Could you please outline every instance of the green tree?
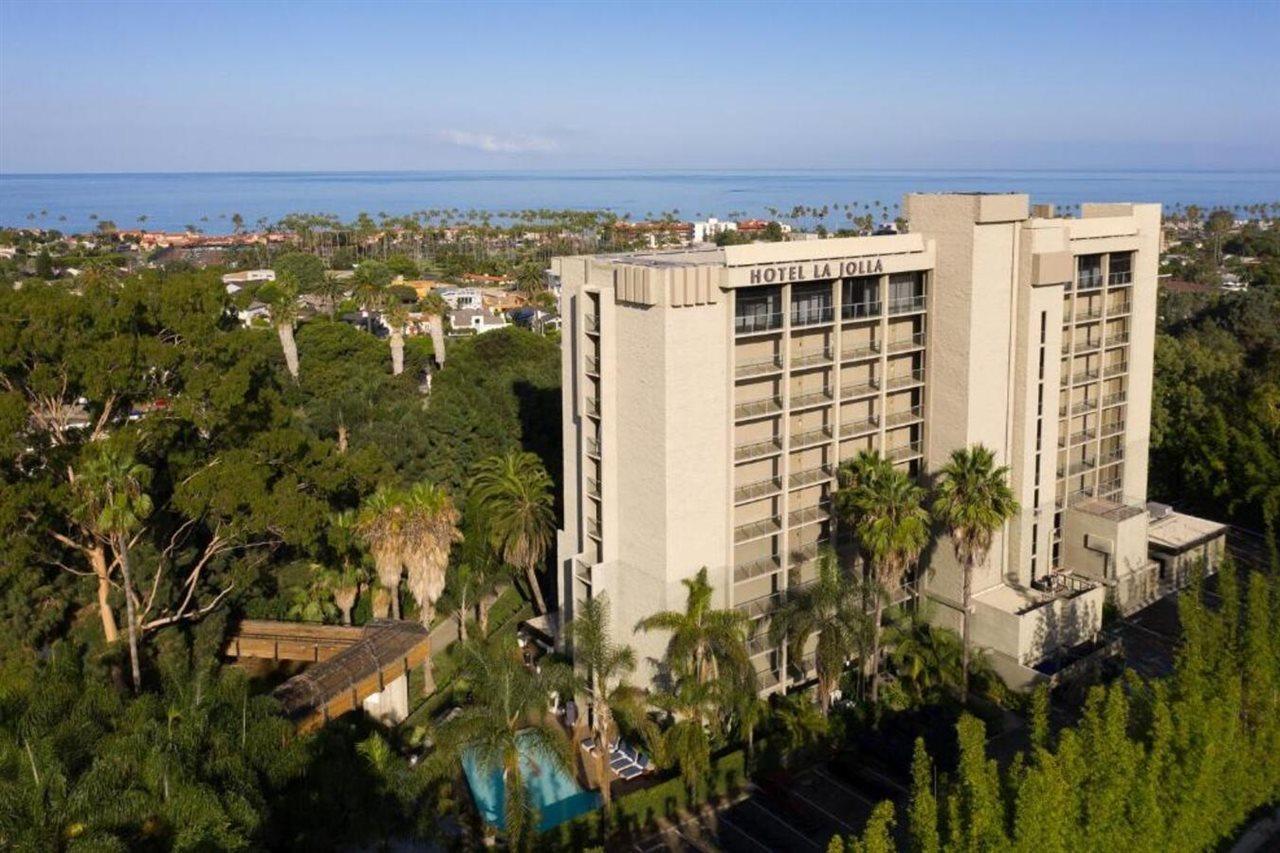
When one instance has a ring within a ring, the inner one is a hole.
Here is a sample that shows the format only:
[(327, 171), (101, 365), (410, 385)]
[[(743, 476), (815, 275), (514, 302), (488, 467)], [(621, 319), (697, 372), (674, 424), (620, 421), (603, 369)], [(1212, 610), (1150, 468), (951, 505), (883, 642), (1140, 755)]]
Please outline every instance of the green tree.
[(939, 473), (937, 492), (933, 506), (934, 516), (947, 528), (962, 575), (962, 691), (967, 696), (969, 685), (970, 638), (969, 629), (973, 573), (976, 567), (985, 561), (995, 533), (1017, 514), (1019, 507), (1008, 484), (1008, 466), (996, 467), (994, 452), (982, 445), (955, 450)]
[(469, 487), (470, 499), (482, 516), (482, 522), (492, 549), (510, 566), (522, 572), (538, 613), (547, 613), (536, 572), (545, 569), (545, 558), (555, 530), (554, 500), (551, 480), (538, 456), (525, 452), (509, 452), (488, 459), (478, 465)]
[(373, 315), (383, 307), (386, 299), (386, 291), (393, 277), (391, 271), (382, 262), (365, 260), (355, 268), (353, 279), (353, 294), (366, 313), (368, 332), (373, 333)]
[(912, 784), (908, 815), (909, 849), (912, 853), (938, 853), (940, 846), (938, 826), (938, 807), (934, 789), (933, 768), (922, 738), (916, 737), (912, 765)]
[(259, 292), (260, 297), (265, 298), (271, 323), (276, 330), (290, 376), (297, 382), (299, 375), (299, 366), (298, 351), (294, 335), (298, 314), (297, 300), (298, 290), (293, 277), (287, 275), (270, 286), (262, 288)]
[(960, 755), (956, 784), (950, 794), (948, 805), (948, 849), (972, 852), (1006, 849), (1009, 843), (1004, 830), (1005, 820), (998, 769), (995, 761), (986, 756), (986, 736), (983, 722), (965, 713), (957, 725)]
[(708, 580), (707, 569), (703, 566), (693, 578), (685, 578), (680, 582), (686, 587), (686, 603), (684, 611), (661, 611), (641, 619), (637, 625), (637, 630), (648, 632), (657, 630), (671, 632), (664, 657), (666, 667), (683, 681), (690, 680), (701, 686), (716, 682), (741, 681), (750, 677), (751, 670), (745, 644), (748, 621), (744, 615), (734, 610), (713, 608), (714, 589)]

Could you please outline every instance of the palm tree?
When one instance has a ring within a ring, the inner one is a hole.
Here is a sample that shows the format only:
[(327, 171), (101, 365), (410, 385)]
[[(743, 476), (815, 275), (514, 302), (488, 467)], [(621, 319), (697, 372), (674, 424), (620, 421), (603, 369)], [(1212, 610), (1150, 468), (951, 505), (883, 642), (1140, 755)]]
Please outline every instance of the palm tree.
[(594, 739), (596, 744), (597, 772), (605, 808), (611, 807), (611, 785), (613, 773), (610, 766), (608, 750), (603, 747), (613, 739), (615, 713), (620, 713), (632, 720), (640, 720), (643, 716), (642, 692), (626, 683), (626, 678), (635, 668), (635, 653), (630, 647), (614, 642), (611, 632), (608, 594), (602, 593), (581, 603), (571, 625), (575, 661), (586, 667), (586, 688), (591, 698)]
[(463, 538), (458, 526), (460, 515), (448, 493), (441, 487), (428, 483), (418, 483), (402, 494), (404, 517), (402, 560), (407, 573), (409, 590), (419, 607), (419, 619), (425, 627), (430, 628), (435, 614), (435, 605), (443, 591), (451, 547)]
[(880, 466), (872, 462), (868, 468), (873, 472), (870, 477), (855, 484), (841, 505), (848, 511), (856, 539), (868, 558), (878, 589), (874, 590), (874, 608), (871, 657), (871, 684), (870, 699), (874, 705), (878, 696), (883, 611), (886, 595), (900, 588), (905, 574), (927, 543), (929, 535), (929, 515), (923, 506), (924, 492), (905, 472), (893, 467)]
[(866, 591), (857, 575), (841, 570), (833, 552), (826, 550), (819, 557), (817, 580), (789, 599), (771, 621), (770, 634), (774, 643), (789, 642), (791, 660), (800, 660), (811, 638), (817, 634), (815, 661), (819, 704), (824, 714), (829, 714), (832, 694), (849, 660), (865, 654), (871, 626), (865, 609)]
[(745, 644), (748, 619), (738, 611), (712, 608), (713, 589), (708, 580), (707, 568), (703, 566), (695, 577), (681, 580), (687, 591), (685, 611), (662, 611), (643, 618), (636, 627), (643, 631), (663, 630), (671, 632), (665, 656), (668, 668), (683, 680), (691, 679), (701, 686), (726, 675), (731, 682), (750, 678), (751, 670)]
[(376, 261), (363, 261), (356, 267), (353, 278), (353, 293), (366, 313), (367, 323), (367, 331), (373, 332), (373, 315), (382, 305), (385, 298), (386, 290), (392, 279), (392, 272), (383, 263)]
[(901, 616), (890, 625), (889, 634), (892, 649), (891, 657), (898, 680), (908, 695), (918, 704), (937, 700), (945, 689), (959, 686), (962, 679), (962, 651), (959, 639), (953, 632), (933, 625), (917, 611)]
[(692, 678), (683, 678), (669, 689), (653, 697), (654, 704), (668, 715), (667, 726), (656, 741), (658, 759), (663, 767), (676, 766), (693, 800), (701, 800), (711, 769), (712, 742), (722, 729), (725, 694), (725, 685), (718, 683), (700, 683)]
[(150, 470), (128, 454), (106, 444), (89, 460), (76, 484), (81, 503), (80, 512), (96, 535), (110, 543), (120, 567), (126, 606), (126, 625), (130, 657), (132, 684), (136, 694), (140, 689), (141, 679), (139, 656), (136, 595), (133, 583), (130, 556), (131, 540), (152, 510), (152, 501), (144, 488), (150, 477)]
[(480, 513), (490, 546), (510, 566), (523, 572), (538, 614), (547, 612), (536, 573), (543, 568), (555, 528), (555, 518), (551, 479), (537, 455), (526, 452), (510, 451), (504, 455), (492, 457), (481, 462), (469, 485), (471, 498)]
[(404, 367), (404, 335), (406, 326), (408, 322), (408, 310), (403, 304), (397, 303), (387, 309), (385, 317), (389, 330), (389, 344), (391, 352), (393, 375), (402, 375)]
[(938, 520), (946, 527), (962, 572), (962, 689), (967, 697), (970, 650), (969, 617), (971, 609), (972, 577), (974, 569), (985, 561), (995, 533), (1019, 511), (1019, 506), (1008, 483), (1008, 466), (996, 466), (994, 452), (980, 444), (972, 447), (956, 449), (940, 471), (933, 511)]
[(298, 317), (297, 300), (298, 289), (292, 279), (287, 276), (275, 284), (273, 296), (267, 303), (271, 323), (276, 328), (289, 373), (296, 382), (299, 377), (299, 363), (297, 347), (294, 337), (294, 328)]
[(552, 692), (566, 691), (573, 683), (572, 673), (560, 663), (544, 663), (537, 672), (526, 667), (513, 643), (488, 644), (475, 640), (460, 647), (461, 669), (470, 688), (469, 700), (461, 705), (460, 713), (440, 726), (435, 742), (440, 746), (433, 756), (438, 771), (452, 771), (463, 754), (472, 757), (481, 772), (501, 771), (505, 796), (505, 830), (514, 848), (533, 824), (533, 808), (527, 796), (521, 769), (521, 755), (537, 763), (548, 762), (567, 772), (572, 772), (572, 747), (559, 724), (546, 712)]
[(388, 596), (388, 606), (379, 613), (375, 602), (375, 614), (400, 619), (399, 586), (403, 564), (404, 532), (405, 524), (404, 509), (395, 490), (383, 487), (363, 501), (356, 520), (356, 529), (369, 549), (379, 582)]

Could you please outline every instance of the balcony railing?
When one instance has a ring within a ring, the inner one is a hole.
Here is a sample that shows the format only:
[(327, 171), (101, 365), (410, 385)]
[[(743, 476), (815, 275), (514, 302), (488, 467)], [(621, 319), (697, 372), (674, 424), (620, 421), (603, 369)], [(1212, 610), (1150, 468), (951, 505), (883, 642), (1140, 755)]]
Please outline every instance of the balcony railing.
[(880, 344), (876, 341), (872, 341), (866, 345), (855, 347), (850, 347), (843, 350), (841, 354), (842, 360), (849, 361), (873, 357), (879, 354), (880, 350)]
[(828, 363), (832, 360), (832, 352), (829, 348), (817, 353), (811, 353), (793, 357), (791, 361), (791, 366), (793, 369)]
[(892, 315), (914, 312), (924, 310), (926, 302), (926, 295), (921, 294), (902, 297), (892, 298), (889, 303), (889, 313)]
[(1104, 396), (1102, 401), (1103, 407), (1108, 407), (1118, 405), (1124, 403), (1127, 398), (1127, 393), (1124, 391), (1120, 391)]
[(1122, 487), (1122, 478), (1114, 478), (1099, 483), (1097, 489), (1099, 496), (1106, 497), (1120, 491)]
[(751, 522), (735, 527), (735, 544), (780, 532), (781, 524), (779, 517), (773, 517)]
[(584, 357), (585, 369), (588, 374), (595, 375), (599, 375), (599, 359), (594, 356), (588, 355)]
[(1068, 469), (1069, 474), (1073, 475), (1078, 474), (1096, 467), (1097, 459), (1096, 458), (1086, 458), (1077, 460), (1069, 464)]
[(811, 406), (828, 404), (833, 401), (834, 396), (831, 388), (825, 388), (818, 391), (810, 392), (791, 396), (790, 401), (790, 408), (795, 409), (805, 408)]
[(907, 387), (922, 383), (925, 378), (925, 373), (924, 369), (917, 368), (903, 374), (888, 377), (887, 384), (887, 389), (892, 390)]
[(592, 314), (584, 315), (584, 327), (585, 331), (591, 334), (599, 334), (600, 320), (599, 316)]
[(749, 657), (757, 657), (761, 655), (773, 652), (778, 649), (778, 644), (769, 636), (769, 632), (761, 632), (760, 634), (749, 639), (746, 643), (746, 649)]
[(833, 436), (832, 430), (828, 425), (820, 428), (792, 435), (791, 438), (791, 448), (795, 449), (825, 442), (831, 440)]
[(827, 543), (823, 541), (815, 541), (792, 549), (789, 553), (789, 560), (790, 566), (794, 569), (799, 567), (816, 558), (820, 551)]
[(735, 334), (740, 335), (751, 334), (778, 330), (782, 327), (783, 319), (782, 311), (765, 314), (753, 314), (739, 315), (735, 317)]
[(895, 340), (891, 340), (888, 345), (888, 352), (892, 353), (906, 351), (920, 348), (925, 346), (926, 336), (924, 332), (917, 332), (903, 338)]
[(588, 414), (595, 417), (600, 417), (601, 413), (601, 402), (598, 398), (592, 397), (588, 397), (585, 401), (585, 409)]
[(789, 527), (794, 527), (819, 521), (824, 521), (830, 518), (830, 507), (826, 503), (790, 511), (788, 518)]
[(1095, 308), (1091, 309), (1086, 309), (1077, 311), (1074, 317), (1074, 322), (1079, 323), (1095, 321), (1101, 318), (1103, 313), (1101, 308)]
[(1110, 377), (1118, 375), (1127, 372), (1128, 368), (1127, 362), (1121, 362), (1105, 366), (1104, 375)]
[(779, 492), (781, 488), (781, 479), (776, 476), (735, 487), (735, 502), (739, 503), (757, 499)]
[(1126, 315), (1131, 312), (1131, 301), (1128, 300), (1108, 306), (1107, 311), (1108, 316), (1112, 317)]
[(741, 462), (767, 456), (781, 451), (781, 442), (777, 437), (767, 440), (740, 445), (735, 448), (735, 461)]
[(1130, 336), (1128, 332), (1122, 332), (1107, 337), (1104, 344), (1108, 347), (1118, 346), (1126, 344), (1130, 341)]
[(922, 442), (916, 441), (889, 449), (886, 455), (890, 461), (900, 461), (922, 455)]
[(784, 594), (781, 590), (747, 601), (736, 604), (735, 609), (749, 619), (754, 619), (766, 615), (776, 609), (784, 599)]
[(878, 301), (873, 301), (869, 302), (855, 302), (842, 305), (841, 310), (842, 318), (847, 320), (854, 319), (861, 319), (877, 317), (881, 314), (882, 304)]
[(779, 356), (775, 355), (767, 358), (754, 360), (737, 364), (735, 368), (735, 378), (741, 378), (757, 376), (782, 370), (782, 361)]
[(755, 400), (739, 403), (735, 407), (735, 418), (739, 420), (775, 414), (782, 410), (782, 399), (776, 395)]
[(1119, 272), (1113, 272), (1108, 275), (1108, 285), (1124, 285), (1132, 283), (1132, 271), (1123, 271)]
[(891, 428), (915, 422), (921, 420), (923, 416), (922, 406), (917, 405), (906, 410), (890, 413), (885, 416), (885, 424), (887, 428)]
[(789, 488), (794, 489), (829, 480), (834, 476), (834, 469), (829, 465), (824, 465), (791, 473), (789, 477)]
[(804, 327), (831, 323), (834, 319), (834, 310), (833, 306), (811, 307), (801, 307), (793, 306), (791, 313), (791, 326), (796, 327)]
[(840, 433), (842, 438), (847, 438), (866, 434), (875, 431), (879, 425), (879, 419), (875, 414), (868, 417), (848, 422), (842, 423)]
[(1076, 354), (1083, 354), (1095, 351), (1099, 349), (1101, 345), (1101, 339), (1095, 338), (1080, 342), (1076, 342), (1075, 349)]
[(1096, 436), (1096, 431), (1089, 429), (1084, 429), (1075, 433), (1070, 436), (1069, 443), (1073, 445), (1094, 439)]
[(1088, 398), (1078, 401), (1071, 406), (1071, 413), (1074, 415), (1094, 410), (1097, 406), (1097, 402), (1096, 398)]
[(879, 383), (877, 379), (872, 378), (864, 382), (855, 382), (842, 386), (841, 391), (841, 398), (847, 399), (870, 395), (876, 392), (879, 388)]
[(767, 556), (734, 567), (734, 582), (742, 582), (781, 570), (780, 560), (775, 556)]
[(1076, 372), (1072, 377), (1072, 384), (1078, 384), (1095, 381), (1099, 378), (1099, 371), (1096, 369), (1087, 369), (1085, 370)]
[(1088, 290), (1100, 288), (1103, 284), (1103, 277), (1101, 271), (1097, 271), (1083, 272), (1079, 273), (1077, 284), (1077, 290)]
[(1102, 437), (1108, 437), (1125, 432), (1125, 421), (1117, 421), (1103, 424), (1100, 433)]
[(1103, 466), (1115, 463), (1123, 460), (1125, 455), (1123, 447), (1118, 447), (1099, 456), (1098, 461), (1099, 466)]

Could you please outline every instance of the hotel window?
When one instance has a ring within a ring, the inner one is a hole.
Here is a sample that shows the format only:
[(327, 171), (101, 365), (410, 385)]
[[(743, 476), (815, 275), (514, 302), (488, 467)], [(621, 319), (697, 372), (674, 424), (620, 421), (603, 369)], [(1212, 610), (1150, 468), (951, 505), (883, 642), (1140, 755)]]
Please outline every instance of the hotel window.
[(780, 328), (782, 320), (780, 287), (770, 287), (736, 291), (735, 318), (735, 331), (740, 334)]
[(900, 311), (914, 310), (923, 307), (924, 301), (924, 287), (922, 273), (900, 273), (889, 276), (889, 298), (891, 310), (895, 312)]
[(846, 318), (872, 316), (879, 313), (879, 279), (875, 277), (862, 277), (843, 281), (842, 287), (842, 315)]
[(1133, 252), (1118, 252), (1110, 255), (1108, 280), (1110, 284), (1129, 284), (1132, 280), (1132, 274)]
[(792, 287), (791, 308), (791, 322), (795, 327), (829, 322), (833, 319), (832, 290), (830, 285), (826, 283), (801, 285)]
[(1077, 281), (1079, 289), (1098, 287), (1102, 286), (1102, 254), (1080, 256), (1077, 260)]

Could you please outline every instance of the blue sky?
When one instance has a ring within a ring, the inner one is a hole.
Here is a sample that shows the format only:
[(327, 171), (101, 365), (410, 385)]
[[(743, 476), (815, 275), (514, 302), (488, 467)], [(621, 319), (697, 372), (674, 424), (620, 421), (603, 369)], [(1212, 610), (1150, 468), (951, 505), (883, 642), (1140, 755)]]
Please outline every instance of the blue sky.
[(886, 5), (694, 2), (396, 4), (319, 2), (32, 3), (0, 1), (0, 172), (119, 171), (675, 168), (1280, 168), (1280, 3), (1007, 4), (905, 3)]

